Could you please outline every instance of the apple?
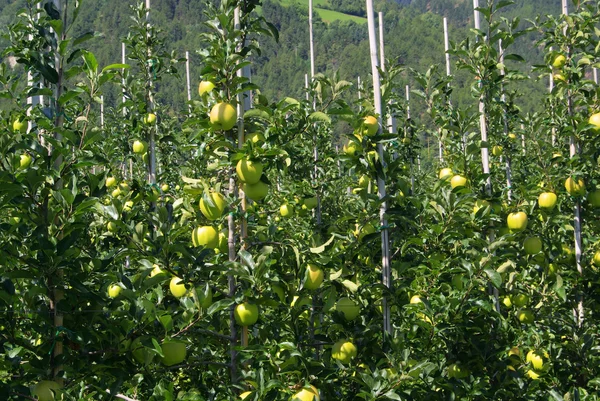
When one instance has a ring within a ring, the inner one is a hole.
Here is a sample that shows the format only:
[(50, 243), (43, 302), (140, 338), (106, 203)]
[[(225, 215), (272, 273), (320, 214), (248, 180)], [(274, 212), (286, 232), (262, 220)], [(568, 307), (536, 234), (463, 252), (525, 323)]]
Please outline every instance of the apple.
[(125, 202), (123, 206), (123, 210), (124, 212), (128, 212), (131, 211), (134, 204), (133, 200), (129, 200)]
[(565, 187), (568, 193), (572, 196), (581, 196), (585, 194), (585, 184), (583, 180), (584, 179), (579, 179), (576, 181), (571, 177), (570, 177), (566, 179), (565, 183)]
[(553, 74), (553, 80), (557, 82), (566, 82), (566, 79), (564, 75), (560, 73), (557, 73)]
[(198, 87), (199, 95), (201, 96), (210, 92), (215, 88), (215, 84), (213, 82), (209, 81), (201, 81), (199, 84), (199, 89)]
[(492, 147), (492, 155), (498, 157), (502, 155), (503, 153), (503, 147), (499, 145), (496, 145)]
[(376, 117), (372, 116), (368, 116), (364, 118), (363, 125), (365, 129), (364, 132), (367, 136), (373, 136), (378, 132), (379, 128), (379, 123)]
[(538, 237), (529, 237), (524, 240), (523, 246), (526, 254), (530, 255), (534, 255), (539, 253), (542, 249), (542, 242), (540, 238)]
[(105, 184), (107, 188), (109, 188), (113, 187), (117, 185), (117, 181), (115, 177), (107, 177), (106, 182)]
[(450, 365), (447, 369), (449, 379), (450, 378), (463, 379), (467, 378), (470, 374), (469, 370), (456, 363)]
[(260, 181), (255, 184), (244, 184), (243, 190), (246, 196), (250, 199), (254, 201), (259, 201), (265, 198), (269, 191), (269, 187), (265, 182)]
[(480, 209), (485, 208), (491, 205), (489, 201), (485, 200), (478, 199), (475, 203), (473, 209), (473, 213), (476, 214)]
[(170, 188), (171, 187), (167, 184), (163, 184), (161, 187), (161, 191), (166, 192), (168, 192)]
[(353, 141), (350, 141), (348, 144), (343, 146), (343, 151), (345, 155), (350, 156), (355, 156), (356, 152), (360, 149), (360, 145)]
[(30, 165), (32, 161), (32, 157), (28, 154), (23, 154), (21, 155), (20, 156), (20, 160), (19, 164), (21, 169), (25, 169), (30, 166)]
[(516, 134), (512, 133), (509, 133), (508, 136), (509, 139), (512, 140), (516, 140), (517, 137)]
[(563, 67), (566, 63), (566, 58), (564, 55), (560, 54), (554, 58), (554, 59), (552, 63), (552, 67), (559, 69)]
[(508, 351), (508, 355), (509, 357), (513, 357), (520, 358), (521, 352), (520, 354), (520, 349), (517, 347), (513, 347)]
[(453, 176), (453, 172), (452, 169), (448, 168), (444, 168), (439, 171), (439, 179), (445, 181), (449, 179)]
[(600, 189), (597, 189), (589, 193), (587, 199), (590, 205), (594, 208), (599, 208), (600, 206)]
[(304, 388), (297, 393), (293, 396), (291, 401), (320, 401), (319, 393), (317, 389), (313, 386), (311, 385), (309, 389)]
[(27, 129), (27, 124), (19, 119), (16, 119), (13, 123), (13, 131), (16, 132), (25, 133)]
[(534, 323), (535, 320), (534, 315), (531, 309), (526, 308), (518, 311), (517, 316), (518, 319), (521, 323), (526, 324), (530, 324)]
[(227, 230), (219, 232), (217, 249), (222, 253), (227, 253), (229, 248), (228, 239), (228, 231)]
[(132, 341), (130, 349), (133, 357), (137, 362), (145, 365), (151, 363), (154, 358), (155, 354), (151, 352), (143, 345), (142, 341), (143, 337), (138, 337)]
[(530, 297), (525, 294), (516, 294), (511, 297), (512, 302), (515, 306), (520, 307), (526, 306), (529, 302), (529, 298)]
[(589, 124), (594, 126), (594, 130), (596, 133), (600, 132), (600, 112), (596, 113), (595, 113), (590, 116), (588, 122)]
[(515, 213), (510, 213), (507, 218), (507, 225), (510, 230), (516, 232), (525, 230), (527, 226), (528, 220), (527, 215), (523, 212), (517, 212)]
[(324, 274), (323, 270), (319, 267), (313, 264), (308, 263), (306, 268), (304, 284), (304, 288), (311, 290), (315, 290), (319, 288), (322, 283), (324, 278)]
[(353, 300), (347, 297), (343, 297), (338, 300), (335, 307), (336, 311), (341, 313), (347, 321), (351, 321), (355, 319), (359, 315), (360, 311), (360, 306), (356, 304)]
[(503, 303), (507, 308), (511, 308), (512, 306), (512, 302), (511, 297), (507, 296), (503, 298)]
[(247, 184), (255, 184), (259, 182), (262, 175), (263, 169), (263, 165), (259, 162), (254, 162), (245, 158), (243, 158), (238, 161), (236, 168), (236, 172), (239, 179), (243, 182)]
[(200, 200), (199, 205), (200, 210), (205, 217), (209, 220), (215, 220), (219, 219), (222, 215), (224, 211), (226, 204), (225, 197), (221, 193), (217, 192), (212, 192), (208, 194), (208, 196), (214, 205), (210, 205), (208, 201), (204, 197)]
[(527, 354), (526, 358), (526, 362), (531, 363), (531, 364), (536, 371), (542, 370), (544, 364), (543, 355), (542, 356), (539, 352), (532, 350), (530, 350)]
[(173, 296), (177, 298), (179, 298), (183, 296), (187, 293), (187, 290), (185, 284), (179, 277), (174, 276), (171, 280), (169, 286), (170, 291)]
[(418, 295), (413, 295), (410, 300), (410, 304), (417, 304), (422, 303), (422, 301)]
[(192, 240), (194, 247), (204, 246), (204, 247), (212, 249), (218, 247), (218, 232), (214, 227), (210, 226), (201, 226), (193, 230), (192, 236)]
[(135, 154), (142, 154), (146, 153), (148, 148), (146, 142), (139, 140), (135, 140), (133, 143), (132, 149)]
[(362, 175), (359, 179), (358, 183), (358, 187), (363, 188), (368, 188), (370, 182), (370, 178), (366, 175)]
[(317, 207), (318, 203), (317, 197), (309, 197), (303, 199), (303, 206), (307, 207), (306, 208), (306, 209), (311, 210)]
[(600, 266), (600, 250), (599, 250), (597, 251), (596, 251), (593, 257), (593, 264), (596, 266)]
[(239, 325), (244, 327), (252, 325), (256, 323), (258, 319), (259, 315), (258, 305), (245, 302), (244, 303), (237, 305), (234, 311), (234, 316), (235, 320)]
[(246, 142), (252, 142), (253, 144), (257, 144), (261, 142), (265, 142), (265, 138), (263, 134), (262, 133), (255, 132), (247, 134), (245, 138)]
[(162, 269), (161, 269), (159, 265), (155, 264), (154, 264), (152, 269), (149, 275), (150, 278), (160, 274), (162, 274), (164, 273)]
[(184, 342), (171, 340), (161, 344), (161, 349), (164, 356), (161, 360), (162, 363), (167, 366), (172, 366), (180, 363), (184, 361), (186, 357), (186, 345)]
[(451, 179), (451, 181), (450, 181), (452, 189), (459, 187), (463, 187), (466, 186), (467, 182), (467, 178), (463, 176), (459, 175), (454, 175)]
[(357, 356), (357, 349), (355, 345), (351, 342), (347, 340), (339, 340), (333, 345), (332, 350), (332, 358), (338, 360), (344, 364), (348, 364), (353, 359)]
[(109, 221), (107, 224), (107, 230), (112, 233), (116, 233), (118, 231), (118, 227), (117, 223), (113, 221)]
[(111, 298), (116, 298), (121, 293), (122, 289), (122, 287), (117, 284), (113, 284), (108, 287), (108, 296)]
[(32, 391), (32, 395), (40, 401), (52, 401), (60, 399), (54, 395), (58, 395), (61, 385), (54, 381), (44, 380), (39, 382), (33, 387)]
[(156, 115), (153, 113), (148, 113), (145, 117), (144, 115), (143, 122), (147, 125), (151, 125), (155, 123), (156, 121)]
[(557, 202), (557, 196), (555, 193), (551, 192), (545, 192), (541, 194), (540, 194), (538, 199), (538, 203), (540, 207), (549, 211), (553, 210), (554, 209)]
[(285, 218), (287, 218), (292, 217), (294, 213), (294, 209), (293, 205), (288, 204), (284, 204), (280, 206), (280, 215)]
[(232, 129), (235, 125), (237, 121), (237, 111), (235, 107), (228, 103), (221, 102), (214, 105), (210, 112), (210, 121), (213, 127), (217, 130), (224, 130), (226, 131)]

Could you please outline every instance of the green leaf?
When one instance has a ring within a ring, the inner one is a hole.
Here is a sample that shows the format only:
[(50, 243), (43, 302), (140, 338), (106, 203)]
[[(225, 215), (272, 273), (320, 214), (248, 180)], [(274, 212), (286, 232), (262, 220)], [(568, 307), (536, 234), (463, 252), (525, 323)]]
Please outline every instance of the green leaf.
[(483, 269), (492, 283), (496, 288), (500, 288), (502, 284), (502, 279), (500, 274), (496, 271), (490, 268)]
[(308, 116), (309, 121), (314, 122), (320, 122), (331, 123), (331, 118), (326, 114), (322, 112), (313, 112)]
[(232, 305), (234, 304), (234, 300), (230, 299), (223, 299), (214, 303), (208, 308), (207, 313), (209, 316), (220, 311), (224, 310), (228, 308)]
[(103, 73), (107, 71), (125, 69), (129, 69), (132, 67), (128, 64), (111, 64), (109, 65), (104, 67), (101, 71)]
[(332, 235), (329, 240), (320, 246), (318, 247), (310, 248), (310, 252), (312, 253), (319, 254), (325, 251), (326, 247), (330, 245), (332, 245), (331, 244), (335, 238), (335, 235)]

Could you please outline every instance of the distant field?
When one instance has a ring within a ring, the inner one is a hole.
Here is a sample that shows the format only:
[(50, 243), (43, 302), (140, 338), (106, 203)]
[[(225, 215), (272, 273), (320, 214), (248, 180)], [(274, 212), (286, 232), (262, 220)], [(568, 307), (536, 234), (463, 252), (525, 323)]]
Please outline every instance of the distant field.
[[(354, 21), (358, 23), (365, 23), (367, 22), (366, 18), (359, 17), (321, 8), (319, 6), (328, 6), (328, 0), (313, 0), (313, 5), (315, 8), (315, 10), (323, 20), (328, 23), (338, 20), (345, 21)], [(278, 0), (280, 3), (285, 5), (300, 4), (308, 7), (309, 3), (309, 0)]]

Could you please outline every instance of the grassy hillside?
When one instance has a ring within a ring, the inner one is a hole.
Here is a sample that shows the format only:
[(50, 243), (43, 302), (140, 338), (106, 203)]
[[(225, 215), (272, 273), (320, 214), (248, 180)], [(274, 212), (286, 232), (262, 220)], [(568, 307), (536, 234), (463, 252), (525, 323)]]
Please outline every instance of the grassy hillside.
[[(367, 19), (337, 11), (329, 9), (331, 6), (327, 0), (313, 0), (314, 11), (319, 15), (323, 22), (330, 23), (334, 21), (353, 21), (362, 24), (367, 22)], [(309, 4), (309, 0), (277, 0), (280, 4), (288, 6), (296, 4), (308, 8)]]

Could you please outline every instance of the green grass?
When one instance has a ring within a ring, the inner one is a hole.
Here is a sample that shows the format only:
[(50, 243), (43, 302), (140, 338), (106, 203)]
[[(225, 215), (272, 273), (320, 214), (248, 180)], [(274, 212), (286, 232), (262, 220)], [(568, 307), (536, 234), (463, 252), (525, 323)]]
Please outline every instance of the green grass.
[[(343, 13), (322, 8), (319, 6), (325, 6), (329, 5), (328, 0), (313, 0), (313, 6), (315, 7), (315, 11), (321, 18), (324, 22), (329, 23), (337, 20), (344, 21), (354, 21), (361, 24), (367, 22), (366, 18), (359, 17)], [(309, 0), (278, 0), (281, 4), (286, 5), (299, 4), (308, 7), (309, 3)]]
[(347, 21), (353, 21), (361, 24), (367, 22), (366, 18), (350, 15), (335, 11), (318, 8), (314, 9), (325, 22), (329, 23), (336, 20)]

